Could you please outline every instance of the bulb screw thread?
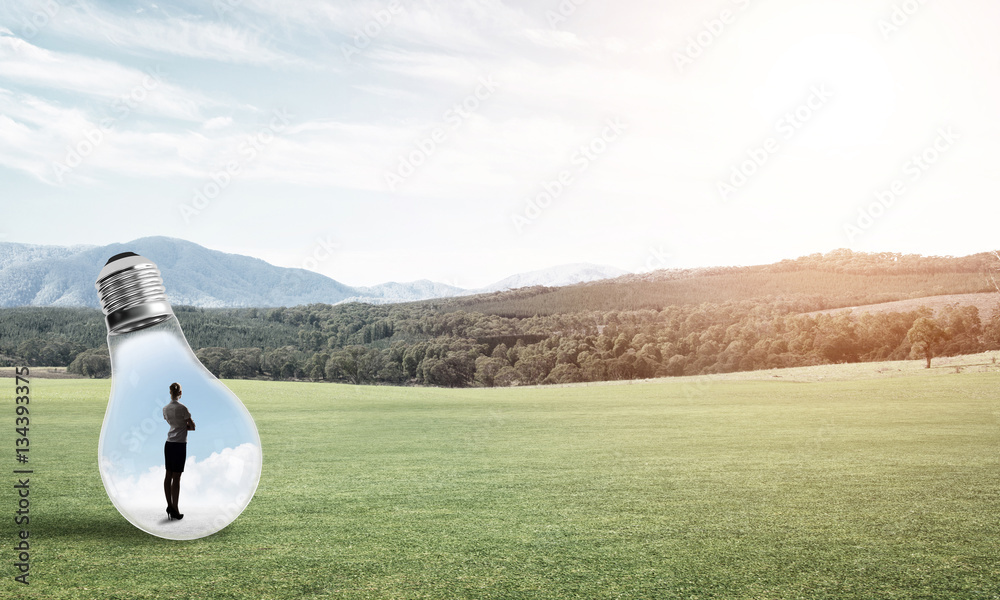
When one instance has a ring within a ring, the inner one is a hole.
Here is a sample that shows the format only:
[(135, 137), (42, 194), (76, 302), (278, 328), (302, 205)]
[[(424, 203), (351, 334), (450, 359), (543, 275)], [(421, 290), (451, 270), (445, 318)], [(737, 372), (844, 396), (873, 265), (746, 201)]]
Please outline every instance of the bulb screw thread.
[(173, 311), (167, 298), (160, 271), (152, 261), (133, 253), (123, 253), (112, 257), (102, 270), (95, 285), (108, 328), (109, 333), (125, 333), (154, 325), (173, 316)]

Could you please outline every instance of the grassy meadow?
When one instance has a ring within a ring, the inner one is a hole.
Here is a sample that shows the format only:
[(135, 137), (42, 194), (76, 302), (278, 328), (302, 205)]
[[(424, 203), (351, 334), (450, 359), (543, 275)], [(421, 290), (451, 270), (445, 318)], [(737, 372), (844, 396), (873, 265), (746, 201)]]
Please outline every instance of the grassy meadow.
[(524, 389), (441, 389), (340, 386), (332, 384), (227, 381), (255, 416), (263, 443), (264, 471), (256, 496), (239, 520), (214, 536), (186, 543), (159, 539), (134, 528), (111, 506), (97, 473), (96, 452), (110, 381), (39, 379), (32, 381), (31, 426), (32, 573), (30, 587), (13, 582), (13, 379), (0, 379), (7, 387), (7, 483), (0, 488), (2, 573), (0, 597), (101, 599), (434, 598), (827, 598), (831, 599), (1000, 598), (1000, 396), (995, 367), (915, 369), (871, 364), (760, 376)]

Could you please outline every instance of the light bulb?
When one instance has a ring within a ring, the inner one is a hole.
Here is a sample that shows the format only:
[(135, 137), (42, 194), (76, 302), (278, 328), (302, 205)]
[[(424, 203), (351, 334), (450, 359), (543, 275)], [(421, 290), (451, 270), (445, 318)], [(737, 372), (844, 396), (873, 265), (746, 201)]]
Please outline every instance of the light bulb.
[[(112, 388), (98, 446), (99, 471), (109, 498), (120, 513), (136, 527), (155, 536), (177, 540), (196, 539), (215, 533), (230, 524), (248, 506), (260, 479), (262, 460), (260, 439), (252, 417), (240, 400), (205, 368), (191, 350), (168, 301), (158, 268), (151, 261), (132, 252), (112, 256), (99, 275), (96, 285), (108, 327), (108, 341), (112, 370)], [(170, 428), (162, 410), (171, 400), (170, 386), (177, 382), (182, 392), (179, 401), (189, 410), (195, 429), (187, 432), (186, 451), (177, 507), (182, 519), (168, 513), (168, 501), (164, 489), (166, 475), (165, 446)]]

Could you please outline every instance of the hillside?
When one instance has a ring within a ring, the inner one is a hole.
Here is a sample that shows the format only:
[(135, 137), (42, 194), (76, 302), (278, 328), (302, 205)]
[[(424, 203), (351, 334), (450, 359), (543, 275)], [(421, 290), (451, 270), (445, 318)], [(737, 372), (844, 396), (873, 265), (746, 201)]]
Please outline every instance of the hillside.
[(154, 257), (163, 277), (171, 302), (177, 305), (192, 305), (208, 307), (245, 306), (275, 306), (316, 302), (337, 302), (354, 295), (354, 290), (325, 276), (307, 270), (279, 268), (255, 258), (211, 250), (187, 241), (163, 237), (147, 237), (123, 244), (79, 248), (75, 252), (16, 244), (3, 244), (7, 260), (0, 272), (0, 306), (100, 307), (94, 285), (97, 274), (110, 256), (130, 250), (148, 257)]
[[(289, 379), (456, 387), (555, 384), (718, 374), (766, 369), (921, 358), (928, 360), (1000, 349), (1000, 313), (994, 312), (996, 291), (983, 292), (992, 287), (994, 263), (985, 255), (957, 258), (829, 254), (764, 266), (660, 272), (565, 288), (538, 287), (477, 297), (402, 304), (317, 303), (285, 308), (206, 309), (178, 306), (174, 308), (192, 347), (208, 370), (222, 377)], [(0, 365), (67, 366), (72, 373), (105, 377), (109, 370), (102, 315), (95, 309), (24, 307), (0, 310)], [(878, 306), (847, 316), (841, 307)]]
[(937, 313), (952, 305), (976, 307), (981, 318), (985, 320), (991, 319), (1000, 310), (1000, 292), (989, 292), (970, 294), (952, 294), (924, 297), (898, 301), (864, 305), (810, 312), (808, 316), (836, 314), (847, 310), (854, 316), (859, 316), (865, 314), (872, 314), (914, 311), (922, 307), (929, 308)]
[(305, 269), (279, 267), (253, 257), (216, 251), (185, 240), (165, 237), (146, 237), (123, 244), (63, 247), (0, 242), (0, 308), (30, 306), (57, 307), (99, 307), (93, 281), (108, 257), (124, 251), (136, 252), (155, 262), (161, 271), (172, 304), (211, 308), (268, 307), (293, 306), (315, 303), (335, 304), (349, 302), (388, 304), (503, 290), (526, 285), (562, 285), (619, 276), (622, 270), (587, 264), (566, 265), (514, 275), (479, 290), (471, 290), (431, 281), (391, 282), (365, 287), (351, 287), (319, 273)]
[(536, 286), (559, 287), (603, 280), (608, 280), (627, 274), (620, 269), (589, 264), (571, 264), (552, 268), (533, 271), (514, 275), (477, 290), (470, 290), (469, 293), (488, 293)]
[(944, 295), (996, 292), (990, 277), (1000, 266), (996, 257), (987, 253), (958, 258), (891, 254), (864, 254), (841, 250), (824, 255), (813, 255), (770, 265), (658, 271), (640, 275), (627, 275), (613, 279), (558, 288), (535, 287), (472, 297), (428, 302), (444, 311), (464, 311), (521, 317), (593, 310), (661, 310), (667, 307), (731, 301), (808, 297), (811, 304), (819, 302), (823, 310)]

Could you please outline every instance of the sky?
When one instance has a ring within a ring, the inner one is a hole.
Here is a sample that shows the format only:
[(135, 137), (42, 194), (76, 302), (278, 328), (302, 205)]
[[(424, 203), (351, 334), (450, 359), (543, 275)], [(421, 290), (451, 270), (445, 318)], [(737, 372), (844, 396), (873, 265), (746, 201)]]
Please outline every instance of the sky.
[(471, 289), (516, 273), (571, 263), (594, 263), (639, 272), (662, 268), (759, 264), (842, 248), (957, 256), (996, 249), (1000, 105), (1000, 4), (985, 0), (946, 3), (915, 0), (621, 0), (411, 1), (225, 0), (178, 2), (13, 0), (0, 6), (0, 241), (39, 244), (106, 244), (155, 235), (183, 238), (216, 250), (250, 255), (280, 266), (309, 268), (352, 286), (429, 279)]

